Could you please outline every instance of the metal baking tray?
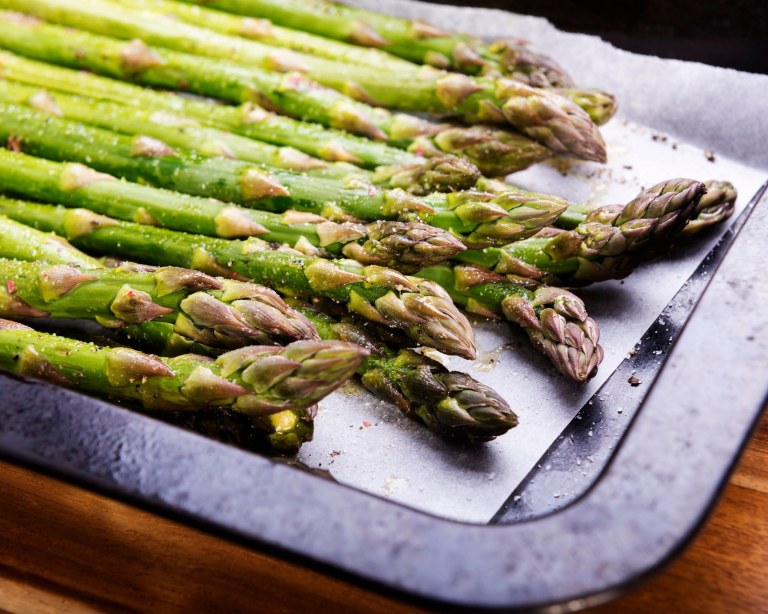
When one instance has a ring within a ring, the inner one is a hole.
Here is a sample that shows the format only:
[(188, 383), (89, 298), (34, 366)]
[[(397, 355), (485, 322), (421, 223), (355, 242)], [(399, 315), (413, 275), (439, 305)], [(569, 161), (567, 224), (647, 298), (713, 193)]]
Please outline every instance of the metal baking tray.
[[(482, 522), (458, 505), (458, 513), (395, 501), (391, 493), (331, 481), (301, 467), (258, 456), (112, 404), (37, 382), (0, 375), (0, 456), (204, 528), (249, 547), (294, 560), (400, 598), (429, 606), (500, 610), (572, 609), (610, 598), (656, 571), (687, 544), (710, 510), (766, 402), (768, 355), (768, 279), (752, 276), (758, 263), (764, 262), (761, 232), (768, 222), (768, 197), (765, 184), (750, 200), (740, 197), (739, 216), (717, 243), (703, 251), (700, 243), (678, 249), (676, 258), (699, 263), (692, 275), (680, 278), (680, 289), (645, 332), (631, 338), (635, 355), (613, 362), (614, 370), (593, 394), (572, 396), (579, 401), (539, 453), (533, 469), (512, 484)], [(652, 134), (626, 122), (612, 133), (617, 157)], [(459, 449), (456, 472), (465, 459), (481, 459), (463, 478), (490, 479), (481, 450)], [(416, 434), (412, 445), (432, 446), (436, 461), (449, 459), (452, 448)], [(545, 187), (551, 177), (570, 186), (557, 167), (544, 167), (528, 179)], [(313, 469), (328, 457), (325, 450), (301, 457)], [(587, 306), (600, 305), (601, 290), (586, 290)], [(503, 383), (504, 364), (491, 374), (473, 373)], [(669, 164), (661, 147), (654, 144), (657, 167)], [(422, 432), (404, 418), (387, 425)], [(654, 167), (635, 167), (638, 182)], [(622, 162), (609, 171), (617, 184)], [(627, 382), (632, 375), (643, 383), (635, 388)], [(681, 147), (680, 162), (694, 152)], [(518, 349), (519, 358), (531, 358), (532, 352)], [(646, 120), (640, 107), (633, 109), (637, 119)], [(438, 485), (450, 487), (450, 472)], [(546, 368), (540, 359), (530, 370)], [(594, 187), (607, 179), (598, 175)], [(347, 404), (362, 404), (353, 396)]]

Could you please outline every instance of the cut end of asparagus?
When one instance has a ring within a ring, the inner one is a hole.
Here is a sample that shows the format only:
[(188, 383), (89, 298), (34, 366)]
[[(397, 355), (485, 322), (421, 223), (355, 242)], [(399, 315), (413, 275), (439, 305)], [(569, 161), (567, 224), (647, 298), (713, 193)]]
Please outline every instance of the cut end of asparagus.
[(502, 309), (505, 316), (525, 329), (534, 345), (548, 357), (560, 372), (578, 382), (584, 382), (594, 377), (604, 354), (599, 342), (599, 329), (595, 321), (586, 316), (586, 312), (583, 302), (570, 292), (558, 288), (543, 286), (535, 291), (532, 298), (522, 294), (508, 296), (502, 303)]
[(523, 170), (552, 156), (551, 150), (527, 136), (488, 125), (476, 125), (469, 127), (454, 127), (446, 129), (434, 137), (434, 143), (441, 151), (463, 157), (472, 162), (484, 175), (497, 177)]
[(423, 268), (444, 262), (466, 249), (462, 242), (448, 232), (426, 224), (414, 222), (379, 221), (367, 225), (367, 240), (363, 243), (353, 242), (345, 245), (342, 251), (345, 256), (366, 265), (378, 265), (393, 268), (404, 273), (415, 273)]
[(21, 323), (14, 321), (0, 318), (0, 330), (16, 330), (31, 331), (34, 330), (30, 327)]
[(372, 179), (373, 183), (380, 185), (385, 184), (390, 188), (401, 188), (418, 195), (423, 195), (435, 192), (441, 192), (468, 189), (474, 186), (480, 177), (480, 170), (471, 162), (456, 156), (450, 155), (430, 158), (419, 164), (399, 166), (378, 167)]

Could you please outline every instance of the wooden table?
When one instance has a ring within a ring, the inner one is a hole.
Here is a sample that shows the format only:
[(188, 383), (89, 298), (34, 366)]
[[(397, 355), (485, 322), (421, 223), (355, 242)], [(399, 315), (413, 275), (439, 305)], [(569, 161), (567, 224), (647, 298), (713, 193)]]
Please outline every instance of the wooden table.
[[(146, 512), (14, 466), (0, 463), (0, 610), (20, 614), (142, 611), (163, 612), (302, 612), (419, 612), (389, 599), (307, 569), (262, 555)], [(689, 550), (652, 582), (612, 603), (590, 610), (595, 614), (664, 612), (687, 613), (768, 613), (768, 416), (766, 416), (708, 524)]]

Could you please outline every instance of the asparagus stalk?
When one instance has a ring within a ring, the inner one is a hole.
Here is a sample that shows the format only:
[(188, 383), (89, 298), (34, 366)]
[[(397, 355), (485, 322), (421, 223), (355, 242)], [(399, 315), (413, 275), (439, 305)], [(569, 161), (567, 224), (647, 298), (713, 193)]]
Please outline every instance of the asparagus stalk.
[[(423, 156), (460, 155), (475, 164), (483, 173), (496, 176), (515, 172), (549, 157), (551, 151), (527, 137), (496, 128), (484, 128), (479, 135), (476, 128), (445, 127), (434, 137), (416, 137), (408, 146), (411, 153), (380, 143), (314, 124), (276, 115), (250, 103), (235, 107), (214, 104), (149, 89), (88, 73), (50, 65), (0, 51), (0, 65), (6, 78), (38, 86), (161, 112), (168, 112), (198, 121), (203, 124), (257, 140), (291, 147), (325, 160), (346, 162), (368, 167), (419, 167), (425, 164)], [(40, 55), (53, 61), (59, 56), (49, 53)], [(4, 40), (3, 44), (12, 46), (14, 41)], [(4, 29), (0, 20), (0, 37)], [(439, 182), (432, 181), (437, 189)]]
[[(608, 279), (621, 279), (633, 271), (639, 264), (668, 250), (696, 210), (706, 189), (704, 184), (688, 179), (672, 179), (658, 184), (643, 191), (626, 205), (600, 207), (585, 215), (584, 221), (571, 230), (551, 230), (549, 236), (535, 237), (498, 248), (466, 251), (456, 256), (458, 260), (485, 268), (512, 279), (520, 277), (567, 285), (582, 285)], [(573, 218), (579, 213), (574, 206)]]
[(457, 305), (463, 306), (468, 312), (491, 318), (503, 318), (523, 328), (534, 346), (549, 358), (556, 368), (567, 377), (579, 382), (586, 381), (595, 375), (604, 353), (599, 343), (599, 328), (592, 318), (588, 317), (583, 301), (568, 291), (552, 286), (537, 286), (534, 281), (529, 288), (518, 280), (513, 283), (503, 276), (481, 267), (467, 264), (459, 264), (454, 266), (444, 265), (423, 269), (418, 275), (437, 283), (445, 289)]
[(0, 276), (6, 283), (0, 290), (0, 313), (3, 317), (18, 318), (46, 317), (92, 319), (107, 327), (117, 328), (154, 320), (170, 322), (177, 333), (199, 343), (226, 348), (235, 348), (250, 344), (277, 344), (288, 341), (317, 338), (317, 333), (306, 319), (289, 308), (273, 291), (263, 287), (234, 280), (220, 280), (196, 271), (167, 267), (151, 270), (87, 268), (82, 269), (66, 264), (0, 259)]
[[(340, 131), (274, 114), (250, 102), (238, 107), (220, 105), (153, 90), (88, 73), (51, 65), (22, 57), (0, 50), (0, 65), (6, 78), (34, 85), (131, 105), (136, 107), (169, 112), (194, 119), (208, 125), (253, 139), (284, 146), (288, 146), (325, 160), (349, 162), (366, 166), (420, 164), (423, 158), (383, 144)], [(55, 47), (42, 49), (32, 47), (25, 41), (7, 35), (14, 22), (7, 22), (7, 16), (0, 15), (0, 45), (33, 55), (47, 61), (63, 61), (59, 51)], [(96, 64), (88, 66), (94, 70), (99, 70)], [(79, 66), (79, 62), (73, 61), (69, 65)]]
[(516, 41), (504, 40), (486, 44), (466, 34), (450, 33), (418, 20), (410, 20), (320, 0), (305, 1), (291, 0), (183, 0), (195, 4), (201, 4), (240, 15), (267, 18), (280, 25), (363, 46), (378, 48), (412, 61), (474, 74), (485, 71), (494, 71), (530, 81), (532, 85), (570, 85), (571, 79), (551, 58), (531, 51)]
[(295, 308), (312, 321), (323, 339), (338, 339), (354, 342), (372, 351), (358, 369), (363, 385), (374, 394), (394, 404), (406, 415), (422, 423), (431, 430), (449, 437), (475, 442), (490, 441), (518, 424), (517, 416), (496, 392), (464, 373), (449, 370), (437, 362), (410, 349), (395, 350), (375, 339), (363, 328), (351, 322), (340, 322), (311, 308), (303, 308), (294, 304)]
[(15, 220), (43, 230), (56, 232), (87, 252), (101, 253), (164, 266), (181, 266), (212, 274), (237, 275), (274, 287), (282, 293), (300, 296), (321, 296), (345, 305), (351, 311), (370, 321), (401, 330), (415, 343), (472, 359), (476, 354), (472, 329), (468, 321), (454, 306), (447, 294), (438, 285), (423, 279), (405, 276), (392, 270), (377, 266), (364, 267), (357, 262), (346, 260), (331, 261), (275, 247), (255, 238), (242, 241), (206, 237), (114, 220), (82, 209), (68, 209), (0, 198), (0, 212)]
[[(366, 388), (380, 398), (395, 405), (406, 415), (442, 435), (460, 440), (475, 442), (490, 441), (517, 425), (517, 416), (497, 393), (465, 373), (450, 371), (439, 363), (411, 349), (393, 349), (378, 339), (374, 339), (366, 329), (348, 320), (339, 321), (313, 308), (293, 302), (292, 306), (312, 321), (323, 339), (349, 341), (365, 347), (371, 352), (357, 370)], [(174, 354), (184, 349), (179, 346), (171, 327), (163, 323), (156, 323), (152, 331), (154, 337), (149, 341), (144, 333), (138, 340), (139, 344), (149, 342), (154, 346)]]
[(33, 111), (28, 108), (0, 103), (0, 139), (10, 139), (15, 148), (37, 156), (58, 160), (78, 161), (101, 171), (136, 181), (148, 181), (162, 187), (194, 195), (207, 196), (273, 211), (283, 211), (292, 208), (339, 220), (359, 219), (372, 221), (384, 218), (403, 221), (417, 220), (452, 233), (470, 247), (500, 245), (529, 236), (553, 222), (569, 205), (560, 198), (519, 191), (495, 193), (478, 190), (416, 197), (398, 189), (381, 191), (370, 185), (354, 186), (330, 179), (314, 177), (280, 169), (267, 170), (243, 162), (221, 158), (204, 158), (172, 149), (162, 142), (142, 136), (128, 137)]
[[(207, 426), (206, 432), (210, 432), (214, 422), (218, 425), (217, 431), (236, 426), (238, 443), (273, 453), (295, 454), (302, 443), (311, 439), (313, 431), (312, 418), (315, 412), (314, 406), (290, 408), (265, 415), (261, 413), (246, 415), (219, 407), (206, 406), (191, 414), (187, 411), (176, 413), (177, 418), (187, 423), (191, 420), (199, 428), (198, 421)], [(18, 259), (43, 260), (52, 264), (72, 265), (89, 269), (97, 269), (102, 266), (101, 262), (84, 254), (56, 235), (49, 235), (5, 218), (0, 218), (0, 233), (5, 242), (4, 246)], [(176, 356), (202, 350), (205, 354), (213, 357), (221, 355), (222, 349), (202, 344), (176, 332), (173, 324), (154, 320), (129, 326), (122, 330), (131, 331), (131, 335), (157, 339), (157, 330), (166, 330), (165, 336), (176, 341), (176, 351), (171, 355)], [(49, 243), (53, 249), (39, 249)], [(165, 411), (163, 416), (169, 416), (172, 412)], [(200, 417), (193, 420), (190, 415)]]
[[(376, 69), (377, 73), (384, 72), (396, 74), (402, 79), (408, 79), (408, 73), (426, 72), (421, 65), (408, 62), (376, 49), (360, 47), (272, 25), (269, 21), (238, 16), (187, 4), (173, 0), (122, 0), (119, 4), (135, 9), (144, 10), (168, 16), (190, 24), (224, 34), (254, 39), (269, 46), (291, 48), (301, 53)], [(492, 46), (496, 52), (509, 60), (509, 76), (536, 87), (552, 86), (553, 80), (560, 86), (556, 91), (582, 107), (599, 126), (608, 121), (616, 109), (615, 97), (597, 90), (581, 90), (572, 86), (563, 87), (570, 79), (549, 79), (558, 69), (552, 60), (511, 39), (495, 41)], [(291, 41), (295, 37), (300, 37), (302, 41)]]
[(274, 146), (214, 128), (203, 127), (197, 122), (165, 112), (132, 108), (121, 104), (56, 93), (3, 79), (0, 83), (0, 101), (13, 104), (25, 104), (39, 111), (130, 135), (143, 135), (159, 139), (171, 146), (189, 150), (202, 155), (237, 159), (270, 167), (297, 171), (313, 176), (344, 180), (351, 180), (356, 177), (384, 188), (402, 188), (414, 193), (463, 189), (473, 187), (479, 176), (479, 171), (471, 164), (453, 156), (435, 156), (423, 162), (397, 166), (379, 167), (375, 173), (363, 170), (345, 163), (330, 163), (307, 155), (293, 148)]
[(375, 264), (409, 272), (444, 261), (464, 249), (463, 244), (448, 232), (417, 222), (380, 221), (365, 225), (348, 222), (336, 223), (316, 215), (292, 211), (279, 214), (241, 208), (210, 199), (194, 197), (125, 181), (117, 182), (113, 176), (100, 173), (78, 163), (59, 163), (0, 149), (0, 181), (7, 191), (37, 200), (60, 203), (70, 207), (82, 207), (120, 219), (182, 231), (226, 238), (257, 236), (271, 242), (288, 244), (305, 253), (348, 257), (367, 265)]
[(363, 47), (314, 35), (298, 30), (276, 26), (266, 19), (241, 16), (197, 6), (164, 0), (131, 0), (120, 4), (136, 9), (148, 10), (175, 17), (185, 22), (221, 33), (256, 40), (272, 46), (283, 47), (316, 56), (366, 66), (370, 69), (412, 71), (419, 69), (418, 65), (381, 50)]
[(37, 332), (25, 325), (0, 319), (0, 368), (60, 385), (115, 399), (136, 401), (146, 409), (169, 411), (192, 411), (212, 405), (227, 406), (238, 412), (255, 416), (277, 414), (288, 409), (305, 410), (334, 390), (350, 377), (368, 354), (368, 350), (351, 343), (336, 341), (297, 341), (284, 348), (272, 346), (251, 346), (228, 352), (213, 360), (191, 355), (164, 359), (126, 348), (105, 348), (55, 335)]
[[(482, 121), (511, 125), (555, 151), (588, 160), (605, 161), (605, 145), (596, 126), (578, 105), (551, 91), (534, 88), (513, 80), (474, 79), (468, 76), (440, 72), (407, 81), (387, 74), (372, 74), (368, 69), (308, 56), (285, 58), (285, 52), (250, 41), (217, 34), (148, 13), (120, 9), (119, 5), (93, 0), (73, 6), (63, 0), (2, 0), (0, 6), (27, 11), (63, 24), (135, 39), (127, 44), (116, 40), (35, 23), (26, 35), (45, 40), (44, 44), (31, 42), (31, 48), (50, 47), (53, 36), (66, 37), (64, 55), (68, 64), (82, 62), (91, 50), (101, 68), (120, 78), (131, 76), (149, 84), (177, 89), (182, 86), (198, 93), (240, 102), (253, 100), (256, 91), (282, 112), (381, 140), (436, 134), (440, 126), (411, 117), (395, 115), (318, 86), (299, 74), (297, 69), (311, 78), (371, 102), (414, 111), (457, 115), (472, 123)], [(134, 37), (203, 56), (151, 48)], [(248, 66), (211, 58), (231, 58), (235, 50), (237, 60)], [(24, 34), (18, 32), (2, 36), (3, 40)], [(284, 75), (263, 68), (286, 71)]]

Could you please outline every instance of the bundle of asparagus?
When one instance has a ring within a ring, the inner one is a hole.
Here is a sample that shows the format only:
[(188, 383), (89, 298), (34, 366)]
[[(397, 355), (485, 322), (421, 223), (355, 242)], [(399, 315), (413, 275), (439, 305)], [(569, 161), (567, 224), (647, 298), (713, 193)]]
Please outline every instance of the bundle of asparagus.
[[(292, 453), (311, 436), (315, 404), (357, 372), (367, 389), (436, 433), (465, 442), (489, 441), (515, 427), (518, 418), (502, 397), (467, 374), (448, 369), (422, 352), (421, 347), (474, 360), (476, 352), (472, 326), (457, 305), (475, 317), (509, 320), (566, 377), (581, 383), (594, 376), (603, 357), (598, 328), (581, 299), (565, 288), (628, 275), (637, 266), (731, 215), (736, 194), (730, 183), (672, 179), (648, 188), (627, 204), (588, 208), (552, 195), (531, 193), (494, 179), (558, 155), (604, 162), (605, 146), (598, 129), (617, 109), (611, 94), (577, 88), (553, 60), (509, 39), (488, 44), (424, 24), (325, 2), (112, 0), (0, 0), (0, 47), (0, 183), (12, 198), (0, 197), (0, 317), (31, 322), (65, 318), (94, 320), (113, 332), (104, 348), (31, 329), (25, 324), (0, 320), (0, 367), (170, 414), (213, 408), (222, 430), (257, 432), (260, 446), (274, 453)], [(182, 422), (208, 424), (210, 413)], [(175, 91), (189, 91), (215, 100), (180, 96)]]

